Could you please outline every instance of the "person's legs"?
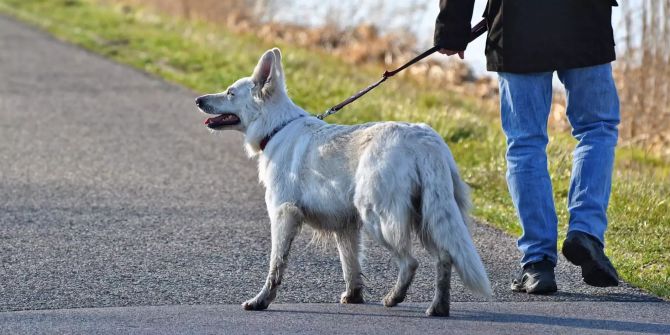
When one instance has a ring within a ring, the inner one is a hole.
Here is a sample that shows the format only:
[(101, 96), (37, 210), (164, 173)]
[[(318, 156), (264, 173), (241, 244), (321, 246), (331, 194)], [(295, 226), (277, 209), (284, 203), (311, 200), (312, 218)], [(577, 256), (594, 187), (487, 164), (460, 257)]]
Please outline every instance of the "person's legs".
[(544, 260), (557, 264), (557, 219), (553, 199), (552, 187), (547, 165), (546, 146), (548, 142), (547, 125), (552, 96), (552, 72), (528, 74), (499, 73), (500, 94), (502, 127), (507, 138), (507, 179), (509, 190), (524, 232), (518, 241), (518, 248), (523, 253), (522, 266)]
[(563, 255), (572, 263), (581, 267), (584, 281), (589, 285), (606, 287), (618, 285), (618, 274), (604, 253), (604, 237), (607, 226), (607, 218), (606, 214), (609, 200), (614, 159), (614, 150), (618, 139), (619, 109), (619, 101), (610, 64), (596, 66), (559, 71), (559, 77), (566, 87), (567, 97), (567, 114), (573, 129), (572, 135), (579, 141), (573, 153), (573, 167), (568, 198), (568, 209), (570, 214), (568, 234), (562, 248)]
[(604, 236), (607, 226), (607, 218), (606, 213), (610, 195), (614, 157), (614, 150), (618, 139), (619, 109), (619, 101), (610, 64), (558, 71), (559, 78), (565, 86), (567, 95), (567, 115), (573, 129), (572, 135), (579, 141), (573, 154), (573, 168), (568, 196), (569, 224), (569, 232), (579, 231), (596, 238), (604, 246)]

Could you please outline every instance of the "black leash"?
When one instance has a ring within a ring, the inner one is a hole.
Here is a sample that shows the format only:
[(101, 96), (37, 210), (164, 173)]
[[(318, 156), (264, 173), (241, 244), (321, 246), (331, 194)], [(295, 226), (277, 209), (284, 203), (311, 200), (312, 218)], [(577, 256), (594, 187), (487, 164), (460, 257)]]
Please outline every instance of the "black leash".
[[(439, 50), (441, 47), (434, 46), (393, 71), (385, 71), (383, 74), (381, 79), (338, 104), (332, 107), (322, 114), (316, 115), (317, 118), (322, 119), (337, 112), (349, 104), (353, 102), (378, 86), (389, 78), (393, 76), (428, 56)], [(471, 42), (484, 33), (487, 29), (486, 21), (482, 20), (471, 29), (470, 38), (469, 42)]]

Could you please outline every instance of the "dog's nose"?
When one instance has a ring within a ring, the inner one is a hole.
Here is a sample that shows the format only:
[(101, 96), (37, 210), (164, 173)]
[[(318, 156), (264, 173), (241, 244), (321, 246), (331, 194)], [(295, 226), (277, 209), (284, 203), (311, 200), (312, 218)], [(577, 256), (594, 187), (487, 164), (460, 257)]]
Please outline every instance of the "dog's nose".
[(202, 101), (203, 101), (202, 97), (199, 97), (195, 99), (195, 102), (198, 107), (200, 107), (202, 105)]

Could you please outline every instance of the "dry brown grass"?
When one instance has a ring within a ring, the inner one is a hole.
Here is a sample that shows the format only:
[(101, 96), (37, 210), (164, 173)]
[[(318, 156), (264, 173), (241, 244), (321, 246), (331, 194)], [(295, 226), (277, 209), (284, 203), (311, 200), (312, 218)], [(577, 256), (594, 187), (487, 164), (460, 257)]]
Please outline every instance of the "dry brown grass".
[(318, 47), (338, 55), (347, 62), (358, 64), (368, 62), (375, 62), (394, 63), (408, 58), (413, 52), (416, 41), (413, 35), (396, 32), (382, 35), (375, 26), (368, 24), (362, 24), (349, 28), (343, 28), (332, 20), (326, 20), (326, 25), (319, 27), (306, 27), (299, 23), (293, 24), (274, 22), (269, 14), (275, 1), (265, 0), (113, 0), (122, 3), (154, 7), (166, 13), (190, 19), (198, 19), (225, 25), (228, 29), (238, 32), (251, 32), (264, 39), (274, 41), (282, 41), (305, 47)]
[(633, 7), (626, 1), (621, 2), (624, 15), (623, 28), (626, 32), (624, 41), (625, 51), (620, 55), (616, 74), (622, 104), (622, 116), (621, 135), (624, 144), (632, 145), (645, 148), (652, 153), (670, 159), (670, 0), (641, 0), (639, 7)]
[[(408, 60), (417, 54), (416, 38), (408, 33), (397, 32), (381, 34), (376, 26), (363, 23), (344, 28), (337, 18), (346, 17), (345, 13), (331, 13), (324, 26), (308, 27), (299, 23), (291, 24), (274, 22), (270, 14), (279, 2), (272, 0), (107, 0), (132, 5), (151, 6), (165, 13), (189, 19), (197, 19), (225, 25), (227, 29), (237, 32), (252, 33), (268, 41), (275, 42), (279, 41), (306, 48), (325, 50), (352, 64), (378, 63), (391, 68)], [(615, 75), (620, 93), (622, 106), (621, 145), (645, 149), (650, 154), (670, 159), (670, 18), (670, 0), (641, 0), (641, 6), (633, 8), (627, 1), (621, 1), (625, 19), (622, 27), (614, 27), (627, 31), (623, 50), (619, 50), (619, 60), (615, 69)], [(416, 65), (402, 75), (422, 81), (440, 85), (448, 85), (454, 91), (486, 100), (488, 104), (495, 104), (497, 97), (497, 82), (490, 77), (476, 78), (467, 64), (457, 61), (439, 62), (430, 59)], [(571, 129), (565, 118), (565, 99), (559, 91), (552, 107), (551, 127), (560, 131)]]
[[(323, 50), (338, 56), (346, 62), (357, 65), (369, 63), (382, 64), (390, 68), (406, 62), (417, 54), (416, 37), (409, 33), (398, 31), (382, 34), (376, 26), (366, 23), (345, 26), (335, 18), (347, 17), (347, 13), (330, 13), (325, 25), (317, 27), (308, 27), (299, 23), (294, 24), (274, 22), (270, 14), (278, 2), (271, 0), (107, 0), (130, 5), (149, 6), (167, 14), (189, 19), (197, 19), (224, 25), (233, 32), (252, 33), (269, 42), (283, 42), (302, 47)], [(434, 84), (448, 85), (456, 92), (489, 99), (495, 98), (497, 93), (497, 85), (491, 77), (476, 78), (467, 64), (459, 61), (439, 62), (429, 59), (413, 67), (408, 71), (400, 74), (422, 81), (429, 81)]]

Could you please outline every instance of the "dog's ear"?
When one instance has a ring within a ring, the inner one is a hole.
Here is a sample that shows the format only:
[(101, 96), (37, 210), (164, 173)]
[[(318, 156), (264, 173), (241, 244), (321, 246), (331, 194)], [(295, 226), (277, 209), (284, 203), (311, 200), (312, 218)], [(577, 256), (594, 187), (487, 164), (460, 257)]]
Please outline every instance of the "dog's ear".
[(264, 85), (272, 80), (273, 70), (274, 65), (275, 61), (275, 56), (273, 50), (267, 50), (263, 55), (256, 66), (252, 76), (252, 79), (257, 88), (263, 87)]
[(280, 49), (275, 47), (271, 50), (273, 53), (275, 57), (275, 61), (274, 66), (277, 76), (279, 83), (283, 85), (284, 81), (284, 74), (282, 62), (282, 55)]
[(277, 89), (280, 85), (281, 78), (280, 80), (281, 73), (277, 71), (277, 59), (274, 50), (267, 50), (260, 59), (256, 67), (252, 76), (252, 81), (254, 82), (255, 88), (263, 98), (271, 96)]

